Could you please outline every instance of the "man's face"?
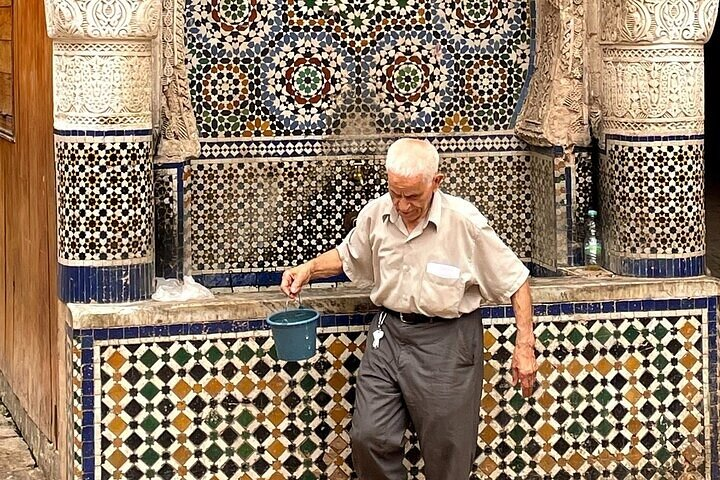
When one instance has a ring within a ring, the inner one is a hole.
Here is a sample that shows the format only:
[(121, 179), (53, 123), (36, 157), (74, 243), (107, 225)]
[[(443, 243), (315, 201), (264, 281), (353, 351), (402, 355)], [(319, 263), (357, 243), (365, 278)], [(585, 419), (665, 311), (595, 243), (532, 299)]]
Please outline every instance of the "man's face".
[(427, 180), (421, 175), (410, 177), (400, 176), (388, 171), (388, 184), (390, 196), (395, 208), (406, 225), (416, 225), (419, 221), (425, 217), (431, 205), (433, 194), (438, 188), (443, 177), (441, 174), (437, 174), (431, 180)]

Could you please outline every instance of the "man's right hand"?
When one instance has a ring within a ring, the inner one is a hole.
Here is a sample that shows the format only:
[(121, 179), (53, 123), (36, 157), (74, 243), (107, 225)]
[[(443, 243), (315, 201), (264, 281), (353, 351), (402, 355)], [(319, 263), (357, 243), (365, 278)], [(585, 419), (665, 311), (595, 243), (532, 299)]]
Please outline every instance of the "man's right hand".
[(295, 300), (300, 293), (304, 285), (305, 285), (310, 281), (312, 269), (311, 266), (311, 262), (309, 262), (284, 271), (280, 287), (285, 294), (293, 300)]

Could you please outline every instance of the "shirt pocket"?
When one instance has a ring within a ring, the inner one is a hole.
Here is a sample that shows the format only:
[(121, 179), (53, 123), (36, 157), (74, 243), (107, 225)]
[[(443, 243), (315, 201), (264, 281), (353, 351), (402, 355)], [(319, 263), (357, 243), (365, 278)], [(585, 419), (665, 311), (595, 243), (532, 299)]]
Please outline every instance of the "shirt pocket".
[(437, 316), (447, 318), (455, 318), (459, 316), (459, 305), (463, 297), (465, 288), (465, 282), (461, 275), (456, 278), (449, 278), (445, 276), (436, 275), (426, 270), (423, 275), (420, 287), (419, 298), (419, 306), (423, 313), (429, 316)]

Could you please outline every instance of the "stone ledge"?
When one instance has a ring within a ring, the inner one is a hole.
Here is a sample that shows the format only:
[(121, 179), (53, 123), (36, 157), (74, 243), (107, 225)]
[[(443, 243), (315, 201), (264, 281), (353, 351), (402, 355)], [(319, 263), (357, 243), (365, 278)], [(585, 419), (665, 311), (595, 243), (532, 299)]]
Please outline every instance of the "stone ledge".
[[(124, 304), (68, 304), (73, 329), (172, 324), (229, 320), (245, 320), (266, 318), (269, 314), (287, 307), (289, 302), (281, 292), (268, 290), (260, 292), (245, 292), (230, 294), (220, 294), (210, 300), (167, 302), (147, 301)], [(582, 276), (571, 275), (553, 278), (531, 278), (531, 286), (534, 303), (547, 303), (637, 299), (691, 298), (720, 295), (720, 279), (706, 276), (677, 279), (642, 279), (599, 274), (591, 277), (586, 271)], [(369, 289), (346, 285), (341, 285), (334, 288), (311, 288), (303, 292), (302, 301), (304, 305), (328, 314), (342, 314), (371, 311), (377, 308), (369, 301)]]

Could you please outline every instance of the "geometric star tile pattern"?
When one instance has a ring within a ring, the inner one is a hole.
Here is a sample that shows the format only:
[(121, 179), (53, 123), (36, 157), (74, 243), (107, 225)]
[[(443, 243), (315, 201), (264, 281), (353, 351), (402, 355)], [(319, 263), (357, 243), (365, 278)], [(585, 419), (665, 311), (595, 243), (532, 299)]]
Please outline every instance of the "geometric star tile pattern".
[[(192, 266), (194, 274), (278, 270), (307, 260), (338, 245), (351, 229), (356, 215), (368, 200), (386, 193), (384, 162), (379, 156), (368, 156), (361, 161), (351, 163), (335, 158), (316, 158), (312, 160), (248, 161), (203, 162), (193, 165), (192, 240)], [(455, 156), (442, 158), (441, 169), (447, 176), (442, 187), (447, 193), (456, 194), (472, 202), (485, 213), (498, 233), (521, 258), (529, 258), (530, 211), (528, 158), (521, 154), (497, 156)]]
[[(382, 158), (391, 136), (412, 135), (433, 137), (446, 158), (455, 160), (477, 173), (477, 181), (458, 177), (455, 189), (482, 209), (503, 239), (523, 258), (529, 258), (530, 219), (526, 160), (522, 147), (510, 151), (500, 145), (478, 154), (470, 137), (500, 133), (518, 143), (512, 131), (529, 68), (532, 37), (530, 5), (527, 1), (450, 3), (425, 0), (353, 1), (267, 0), (191, 0), (184, 11), (190, 93), (201, 140), (201, 156), (193, 164), (191, 271), (197, 275), (258, 271), (274, 271), (308, 259), (338, 244), (361, 206), (383, 192)], [(362, 186), (351, 181), (360, 169), (368, 182)], [(457, 158), (440, 146), (453, 143)], [(335, 156), (336, 145), (350, 146)]]
[[(320, 330), (319, 355), (307, 362), (277, 362), (268, 331), (105, 341), (96, 341), (94, 365), (99, 372), (99, 452), (101, 478), (262, 479), (338, 479), (353, 478), (348, 433), (354, 397), (354, 379), (364, 347), (364, 325)], [(705, 476), (709, 447), (703, 361), (707, 346), (702, 337), (703, 310), (674, 312), (630, 312), (622, 315), (599, 313), (582, 322), (559, 316), (538, 317), (536, 327), (540, 390), (530, 399), (525, 399), (509, 383), (508, 369), (514, 340), (514, 319), (498, 317), (485, 319), (485, 378), (474, 478), (510, 479), (531, 478), (556, 479), (587, 478), (651, 479), (678, 478), (678, 472)], [(422, 462), (415, 435), (408, 430), (405, 461), (413, 479), (423, 479)]]
[(191, 94), (201, 138), (279, 137), (344, 135), (356, 131), (358, 118), (368, 118), (369, 130), (362, 133), (426, 133), (504, 130), (512, 127), (513, 117), (529, 67), (531, 31), (529, 3), (523, 0), (507, 2), (464, 2), (456, 4), (424, 0), (376, 2), (363, 0), (318, 2), (307, 0), (195, 0), (187, 2), (185, 24)]
[(66, 264), (118, 265), (150, 260), (153, 254), (153, 226), (152, 207), (153, 189), (150, 148), (150, 141), (94, 143), (56, 140), (55, 145), (57, 162), (58, 226), (59, 230), (58, 255)]
[(608, 253), (620, 258), (643, 258), (700, 256), (705, 254), (705, 232), (703, 191), (701, 187), (704, 173), (703, 152), (704, 147), (702, 141), (690, 140), (665, 144), (619, 141), (608, 142), (607, 153), (600, 157), (600, 187), (604, 203), (604, 221), (607, 229)]

